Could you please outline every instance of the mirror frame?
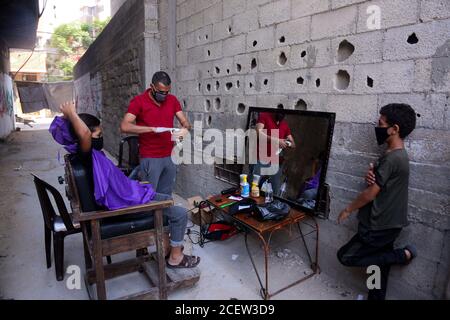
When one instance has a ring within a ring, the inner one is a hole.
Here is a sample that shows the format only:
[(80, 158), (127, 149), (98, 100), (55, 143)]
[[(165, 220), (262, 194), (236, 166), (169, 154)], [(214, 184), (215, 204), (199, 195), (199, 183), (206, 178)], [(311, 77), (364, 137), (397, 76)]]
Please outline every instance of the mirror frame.
[[(250, 120), (252, 112), (274, 112), (279, 110), (283, 110), (284, 113), (288, 115), (299, 115), (307, 117), (320, 117), (328, 120), (327, 139), (326, 154), (326, 158), (323, 165), (324, 170), (321, 171), (321, 175), (319, 181), (318, 195), (316, 199), (316, 204), (314, 209), (307, 208), (300, 205), (299, 203), (274, 195), (274, 198), (289, 204), (290, 206), (307, 213), (318, 214), (318, 208), (322, 200), (321, 196), (325, 187), (326, 180), (326, 176), (328, 169), (328, 164), (330, 156), (336, 119), (336, 114), (334, 113), (318, 111), (310, 111), (290, 109), (283, 109), (260, 107), (249, 107), (247, 118), (246, 130), (249, 130)], [(248, 137), (246, 137), (245, 149), (248, 147)]]

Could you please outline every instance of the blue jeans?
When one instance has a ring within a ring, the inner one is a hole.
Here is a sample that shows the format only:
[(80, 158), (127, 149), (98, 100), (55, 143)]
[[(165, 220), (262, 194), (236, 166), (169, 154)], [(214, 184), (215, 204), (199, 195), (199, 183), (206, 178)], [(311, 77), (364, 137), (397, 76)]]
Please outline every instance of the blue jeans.
[[(173, 206), (169, 208), (163, 209), (163, 214), (167, 217), (169, 222), (170, 242), (170, 247), (179, 247), (183, 245), (184, 241), (184, 236), (186, 231), (187, 221), (188, 221), (187, 212), (185, 208), (177, 206)], [(157, 201), (172, 200), (172, 196), (165, 194), (157, 193), (152, 201)]]

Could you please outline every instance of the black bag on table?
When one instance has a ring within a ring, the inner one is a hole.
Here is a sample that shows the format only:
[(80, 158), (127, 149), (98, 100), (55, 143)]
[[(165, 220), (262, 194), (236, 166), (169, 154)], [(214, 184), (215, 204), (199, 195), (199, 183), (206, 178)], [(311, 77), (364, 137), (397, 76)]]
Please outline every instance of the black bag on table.
[(289, 215), (290, 207), (289, 205), (285, 203), (278, 200), (276, 200), (268, 204), (261, 205), (257, 205), (254, 211), (254, 216), (257, 220), (264, 221), (274, 220), (278, 221), (284, 219)]

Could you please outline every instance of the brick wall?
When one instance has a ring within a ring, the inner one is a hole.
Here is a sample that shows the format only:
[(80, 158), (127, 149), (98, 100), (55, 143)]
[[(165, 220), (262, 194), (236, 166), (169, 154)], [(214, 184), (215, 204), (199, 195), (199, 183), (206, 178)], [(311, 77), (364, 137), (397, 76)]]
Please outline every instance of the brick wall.
[[(380, 107), (391, 102), (407, 102), (419, 113), (417, 128), (406, 143), (411, 162), (410, 200), (409, 215), (411, 225), (403, 231), (399, 244), (410, 242), (417, 245), (420, 255), (411, 266), (393, 268), (388, 295), (395, 298), (437, 298), (443, 296), (449, 271), (450, 182), (450, 114), (448, 109), (450, 86), (450, 2), (441, 0), (366, 1), (362, 0), (226, 0), (178, 0), (176, 10), (176, 92), (191, 120), (203, 120), (203, 127), (244, 127), (247, 114), (236, 111), (240, 102), (246, 106), (275, 107), (281, 103), (287, 108), (294, 108), (300, 99), (305, 101), (307, 110), (336, 112), (337, 119), (328, 176), (332, 194), (332, 210), (329, 221), (321, 221), (321, 267), (324, 272), (344, 278), (361, 286), (364, 273), (339, 266), (336, 257), (336, 250), (349, 239), (356, 229), (356, 220), (352, 219), (340, 227), (336, 222), (337, 214), (364, 186), (363, 178), (369, 162), (373, 161), (382, 151), (376, 144), (373, 127), (377, 120)], [(196, 165), (192, 166), (180, 166), (177, 178), (177, 192), (189, 196), (200, 193), (204, 195), (219, 191), (225, 186), (214, 178), (212, 166)], [(368, 22), (374, 5), (380, 9), (381, 27), (372, 31)], [(213, 101), (218, 98), (221, 102), (220, 109), (206, 109), (207, 100)], [(163, 28), (161, 38), (167, 37), (167, 28)], [(300, 76), (304, 79), (303, 84), (296, 83)], [(232, 88), (226, 89), (226, 83), (232, 83)], [(162, 1), (160, 6), (167, 6), (168, 1)]]

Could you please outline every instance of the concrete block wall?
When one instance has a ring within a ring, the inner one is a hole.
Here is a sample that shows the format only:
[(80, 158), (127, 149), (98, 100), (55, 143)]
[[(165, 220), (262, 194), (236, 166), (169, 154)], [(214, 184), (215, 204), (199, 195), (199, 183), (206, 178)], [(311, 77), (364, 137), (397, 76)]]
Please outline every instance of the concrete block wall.
[[(335, 252), (351, 237), (356, 227), (356, 220), (352, 219), (343, 225), (336, 225), (337, 214), (364, 186), (363, 177), (368, 166), (382, 151), (376, 144), (374, 129), (380, 107), (391, 102), (405, 102), (411, 104), (420, 116), (417, 120), (417, 128), (406, 143), (411, 162), (409, 218), (412, 224), (403, 231), (399, 244), (414, 243), (419, 248), (419, 257), (410, 266), (393, 268), (388, 296), (392, 298), (442, 298), (447, 287), (449, 270), (450, 194), (450, 113), (449, 109), (450, 83), (450, 2), (442, 0), (276, 0), (176, 0), (176, 17), (176, 47), (175, 68), (164, 62), (167, 55), (161, 47), (161, 65), (171, 71), (174, 79), (174, 89), (191, 120), (203, 120), (203, 127), (230, 128), (245, 125), (248, 107), (275, 107), (280, 104), (289, 109), (306, 107), (298, 101), (305, 101), (307, 110), (336, 112), (337, 120), (327, 179), (331, 186), (332, 198), (330, 220), (321, 221), (321, 267), (325, 273), (342, 277), (364, 289), (363, 272), (339, 266)], [(178, 167), (177, 192), (184, 196), (215, 193), (226, 186), (214, 177), (213, 167), (204, 165)], [(373, 29), (370, 23), (374, 8), (380, 12), (380, 27)], [(168, 39), (170, 29), (161, 23), (161, 39)], [(160, 12), (169, 12), (169, 1), (160, 1)], [(161, 42), (168, 49), (170, 44)]]
[(145, 90), (149, 83), (152, 75), (155, 71), (160, 69), (160, 63), (158, 23), (158, 6), (156, 0), (127, 0), (120, 8), (103, 31), (80, 60), (75, 67), (75, 95), (78, 102), (77, 111), (91, 113), (101, 118), (104, 127), (105, 147), (111, 154), (117, 156), (121, 136), (119, 132), (120, 121), (125, 113), (131, 99)]

